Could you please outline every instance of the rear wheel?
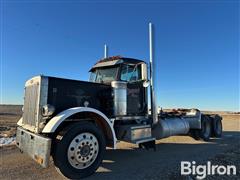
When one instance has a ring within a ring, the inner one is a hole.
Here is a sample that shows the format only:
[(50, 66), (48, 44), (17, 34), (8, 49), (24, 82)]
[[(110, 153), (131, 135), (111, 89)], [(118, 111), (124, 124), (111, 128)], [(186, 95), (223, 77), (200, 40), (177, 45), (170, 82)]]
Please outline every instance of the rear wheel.
[(55, 144), (53, 156), (54, 163), (59, 172), (66, 177), (70, 179), (77, 179), (85, 177), (90, 175), (94, 173), (97, 168), (98, 168), (102, 161), (105, 150), (106, 145), (105, 144), (105, 140), (104, 136), (102, 132), (95, 124), (88, 122), (80, 122), (72, 125), (68, 129), (64, 134), (60, 140), (57, 139)]
[(191, 129), (190, 132), (190, 136), (196, 140), (200, 140), (199, 133), (200, 130), (196, 129)]
[(211, 124), (209, 118), (206, 116), (205, 115), (202, 121), (202, 127), (200, 131), (200, 138), (205, 141), (208, 141), (211, 135)]
[(213, 122), (213, 136), (218, 138), (222, 136), (222, 122), (220, 117), (219, 116), (215, 116), (217, 117), (214, 117)]
[(192, 135), (194, 139), (199, 140), (209, 141), (209, 139), (211, 135), (211, 125), (209, 117), (205, 115), (202, 115), (201, 120), (201, 129), (199, 130), (194, 130), (192, 131)]

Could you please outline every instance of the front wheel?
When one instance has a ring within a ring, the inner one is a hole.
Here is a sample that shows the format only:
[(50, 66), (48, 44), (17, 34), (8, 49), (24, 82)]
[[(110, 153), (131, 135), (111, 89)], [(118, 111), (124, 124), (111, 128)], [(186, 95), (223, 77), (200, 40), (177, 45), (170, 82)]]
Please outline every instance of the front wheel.
[(89, 175), (93, 174), (100, 165), (102, 161), (106, 146), (104, 136), (101, 130), (94, 124), (90, 122), (80, 122), (74, 124), (67, 128), (68, 129), (60, 139), (57, 136), (54, 149), (53, 156), (54, 163), (57, 169), (61, 174), (70, 179), (78, 179), (89, 176)]

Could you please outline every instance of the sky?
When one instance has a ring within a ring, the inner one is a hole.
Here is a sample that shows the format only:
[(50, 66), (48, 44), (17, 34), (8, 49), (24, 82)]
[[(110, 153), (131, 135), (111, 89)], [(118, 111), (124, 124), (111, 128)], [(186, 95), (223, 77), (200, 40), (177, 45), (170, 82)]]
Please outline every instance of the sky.
[(23, 104), (24, 86), (25, 81), (36, 75), (42, 74), (46, 75), (87, 81), (89, 76), (88, 71), (94, 63), (104, 55), (104, 44), (108, 44), (110, 56), (118, 55), (141, 59), (148, 62), (149, 57), (148, 34), (148, 23), (153, 22), (155, 30), (155, 59), (157, 66), (157, 81), (158, 105), (164, 108), (198, 108), (204, 110), (216, 110), (239, 111), (239, 42), (240, 6), (239, 1), (216, 1), (196, 1), (184, 0), (180, 1), (142, 0), (116, 1), (110, 0), (100, 1), (93, 1), (51, 0), (47, 1), (31, 0), (0, 0), (1, 28), (1, 104)]

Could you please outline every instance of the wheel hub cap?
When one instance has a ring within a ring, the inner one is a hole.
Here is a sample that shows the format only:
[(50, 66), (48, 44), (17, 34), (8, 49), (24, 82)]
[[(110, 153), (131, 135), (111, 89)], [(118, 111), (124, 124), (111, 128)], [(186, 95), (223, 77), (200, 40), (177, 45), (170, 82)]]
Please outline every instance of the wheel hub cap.
[(90, 133), (82, 133), (78, 135), (71, 141), (71, 142), (68, 149), (68, 160), (70, 164), (74, 167), (78, 169), (83, 169), (89, 167), (95, 160), (98, 154), (99, 150), (99, 146), (97, 138), (92, 134)]
[(84, 157), (88, 156), (90, 153), (90, 146), (86, 145), (84, 146), (80, 149), (80, 155)]

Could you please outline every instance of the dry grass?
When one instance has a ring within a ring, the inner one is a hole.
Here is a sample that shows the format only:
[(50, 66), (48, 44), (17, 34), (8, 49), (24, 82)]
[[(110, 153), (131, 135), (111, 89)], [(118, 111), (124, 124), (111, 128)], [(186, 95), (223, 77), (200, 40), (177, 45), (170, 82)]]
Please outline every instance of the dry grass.
[(0, 126), (16, 126), (17, 121), (19, 120), (22, 115), (22, 105), (0, 105)]
[(20, 118), (22, 115), (22, 106), (20, 105), (0, 105), (0, 137), (11, 137), (15, 135), (16, 133), (17, 122)]

